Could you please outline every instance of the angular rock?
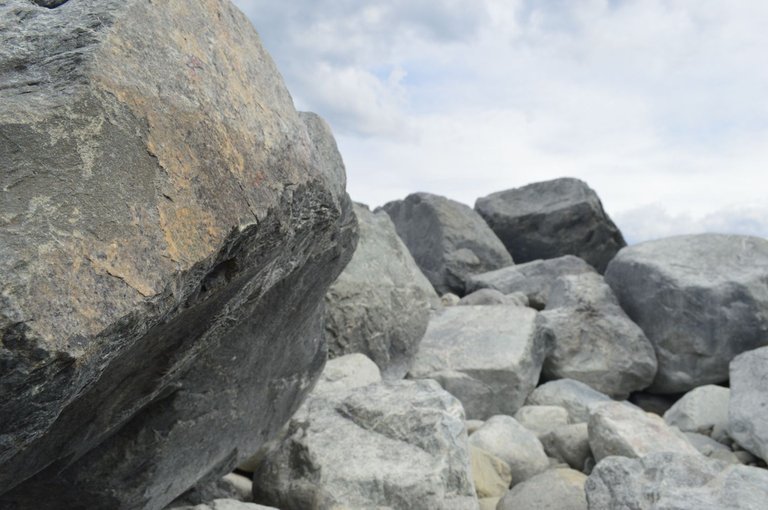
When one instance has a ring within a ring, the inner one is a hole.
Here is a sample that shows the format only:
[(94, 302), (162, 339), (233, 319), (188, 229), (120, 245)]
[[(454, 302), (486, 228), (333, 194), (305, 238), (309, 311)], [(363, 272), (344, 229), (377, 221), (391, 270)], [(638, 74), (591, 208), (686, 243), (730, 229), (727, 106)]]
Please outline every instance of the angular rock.
[(496, 270), (474, 275), (467, 280), (466, 289), (468, 293), (475, 292), (481, 289), (490, 289), (497, 290), (505, 294), (520, 292), (527, 296), (531, 306), (540, 310), (545, 308), (551, 288), (558, 279), (563, 276), (595, 273), (595, 269), (577, 256), (567, 255), (555, 259), (541, 260), (509, 266)]
[(506, 462), (478, 447), (470, 446), (469, 453), (470, 451), (471, 470), (477, 496), (479, 498), (502, 497), (507, 491), (512, 481), (512, 476), (510, 467)]
[(571, 423), (586, 423), (589, 419), (589, 408), (598, 403), (613, 401), (608, 396), (595, 390), (583, 383), (568, 378), (548, 382), (536, 388), (526, 399), (526, 405), (550, 405), (564, 407), (568, 413)]
[(663, 416), (665, 421), (685, 432), (696, 432), (710, 436), (715, 429), (726, 430), (728, 426), (728, 412), (730, 396), (730, 389), (714, 385), (705, 385), (694, 389), (687, 393), (672, 406)]
[(623, 249), (611, 263), (606, 273), (606, 281), (611, 286), (629, 317), (641, 327), (656, 349), (659, 369), (650, 391), (657, 393), (684, 392), (701, 385), (728, 381), (728, 364), (737, 354), (768, 344), (768, 279), (764, 278), (768, 270), (768, 240), (746, 236), (710, 234), (675, 237), (642, 243)]
[(459, 300), (458, 305), (468, 306), (491, 305), (504, 305), (506, 304), (518, 306), (528, 306), (528, 299), (523, 293), (517, 293), (506, 295), (495, 289), (480, 289), (465, 296)]
[(572, 178), (560, 178), (491, 194), (476, 201), (475, 208), (502, 241), (512, 255), (519, 263), (542, 259), (550, 259), (570, 254), (578, 256), (602, 273), (612, 258), (626, 244), (621, 233), (605, 212), (596, 193), (585, 182)]
[(401, 200), (392, 201), (382, 207), (391, 217), (400, 236), (408, 247), (416, 262), (439, 293), (453, 292), (461, 296), (465, 294), (465, 281), (469, 275), (486, 272), (513, 264), (512, 258), (502, 243), (478, 214), (468, 206), (441, 196), (425, 193), (414, 193)]
[(309, 397), (289, 423), (285, 439), (268, 452), (254, 475), (254, 501), (276, 506), (282, 510), (305, 510), (339, 508), (373, 508), (380, 507), (433, 510), (446, 509), (477, 509), (477, 502), (471, 477), (467, 440), (460, 403), (433, 381), (387, 381), (355, 388), (348, 391)]
[(512, 416), (498, 415), (491, 418), (469, 438), (469, 444), (484, 450), (499, 458), (510, 466), (513, 486), (549, 468), (549, 462), (539, 441), (533, 433), (521, 425)]
[(246, 17), (226, 1), (79, 0), (48, 10), (25, 0), (7, 0), (0, 5), (0, 179), (0, 388), (0, 508), (63, 508), (158, 509), (212, 471), (222, 475), (279, 429), (298, 406), (325, 362), (321, 315), (322, 297), (355, 248), (355, 223), (338, 160), (325, 160), (295, 109), (281, 78)]
[(729, 435), (743, 448), (768, 462), (768, 346), (738, 355), (730, 364), (730, 387), (731, 395), (729, 409)]
[(568, 378), (580, 381), (599, 391), (615, 398), (625, 399), (631, 392), (645, 388), (653, 381), (657, 367), (656, 356), (652, 345), (640, 328), (627, 317), (610, 288), (599, 274), (586, 272), (578, 275), (561, 276), (552, 286), (546, 309), (540, 314), (555, 336), (554, 347), (543, 365), (543, 376), (548, 379)]
[(473, 419), (484, 419), (495, 414), (514, 414), (537, 383), (543, 361), (550, 347), (551, 338), (549, 332), (538, 325), (536, 311), (526, 308), (500, 305), (450, 307), (432, 318), (413, 363), (409, 376), (415, 379), (435, 379), (449, 392), (460, 400), (464, 406), (467, 417)]
[(730, 465), (701, 456), (666, 452), (650, 454), (640, 459), (632, 459), (621, 457), (610, 457), (598, 463), (585, 484), (589, 509), (610, 510), (647, 510), (664, 509), (689, 510), (763, 510), (768, 499), (768, 471), (739, 465)]
[(527, 405), (522, 407), (514, 414), (514, 418), (522, 425), (529, 430), (535, 433), (538, 438), (550, 431), (561, 426), (569, 424), (569, 416), (565, 408), (558, 406), (535, 406)]
[(589, 443), (588, 427), (587, 423), (578, 423), (558, 427), (540, 437), (545, 453), (549, 456), (565, 463), (572, 468), (584, 472), (587, 461), (592, 455)]
[(437, 295), (429, 282), (423, 275), (397, 234), (389, 217), (385, 212), (371, 213), (365, 205), (355, 204), (354, 209), (359, 225), (359, 241), (352, 259), (331, 287), (325, 297), (326, 311), (325, 331), (330, 356), (335, 357), (355, 352), (363, 353), (376, 362), (385, 378), (399, 379), (405, 376), (413, 356), (426, 329), (430, 313), (430, 303), (437, 300)]
[(680, 434), (674, 431), (659, 416), (636, 409), (619, 402), (611, 402), (597, 405), (593, 408), (588, 425), (589, 443), (595, 458), (599, 463), (603, 458), (616, 455), (635, 458), (644, 456), (654, 452), (671, 452), (687, 454), (698, 454), (697, 450)]
[(522, 483), (515, 486), (503, 497), (497, 506), (497, 510), (588, 510), (584, 486), (587, 478), (583, 473), (570, 469), (553, 469), (537, 475)]

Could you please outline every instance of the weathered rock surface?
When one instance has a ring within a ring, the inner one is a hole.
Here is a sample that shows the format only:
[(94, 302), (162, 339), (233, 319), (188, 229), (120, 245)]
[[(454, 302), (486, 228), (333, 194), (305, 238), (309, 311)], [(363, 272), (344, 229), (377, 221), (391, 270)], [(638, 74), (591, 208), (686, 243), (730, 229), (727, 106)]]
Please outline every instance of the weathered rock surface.
[(597, 195), (586, 183), (574, 178), (561, 178), (554, 180), (530, 184), (520, 188), (494, 193), (476, 201), (475, 208), (501, 240), (518, 263), (554, 258), (569, 254), (579, 256), (602, 273), (611, 259), (626, 244), (619, 230), (605, 212)]
[(505, 294), (520, 292), (527, 296), (531, 306), (540, 310), (545, 308), (550, 291), (555, 282), (562, 276), (595, 273), (595, 269), (578, 257), (570, 255), (546, 260), (541, 260), (510, 266), (469, 277), (466, 287), (468, 293), (477, 291), (481, 289), (490, 289), (497, 290)]
[(0, 5), (0, 277), (0, 505), (5, 509), (92, 508), (159, 509), (212, 470), (223, 474), (277, 431), (299, 404), (326, 360), (320, 310), (324, 292), (346, 263), (354, 248), (355, 224), (338, 159), (325, 160), (314, 131), (302, 122), (278, 73), (246, 17), (225, 0), (144, 2), (136, 0), (79, 0), (49, 10), (24, 0), (7, 0)]
[(439, 293), (453, 292), (461, 296), (465, 294), (465, 281), (469, 275), (486, 272), (513, 264), (512, 258), (502, 243), (478, 214), (468, 206), (441, 196), (425, 193), (414, 193), (402, 200), (391, 201), (382, 207), (391, 217), (400, 236), (408, 247), (418, 265)]
[(765, 508), (765, 503), (768, 499), (768, 470), (736, 465), (729, 465), (698, 455), (687, 455), (676, 453), (652, 453), (640, 459), (632, 459), (621, 457), (610, 457), (598, 463), (585, 484), (590, 510), (651, 510), (664, 509), (687, 510), (760, 510)]
[(497, 506), (497, 510), (588, 510), (584, 486), (587, 478), (583, 473), (570, 469), (552, 469), (537, 475), (522, 483), (515, 486), (503, 497)]
[(507, 463), (510, 467), (513, 486), (549, 468), (549, 462), (541, 444), (535, 435), (520, 424), (512, 417), (503, 415), (497, 415), (487, 420), (483, 426), (470, 436), (469, 441), (470, 445), (480, 448), (494, 455)]
[(626, 316), (610, 288), (599, 274), (587, 272), (581, 274), (560, 277), (551, 287), (546, 309), (540, 314), (555, 336), (554, 347), (543, 365), (543, 377), (550, 379), (568, 378), (580, 381), (601, 392), (613, 397), (624, 399), (632, 392), (647, 387), (653, 381), (657, 367), (656, 358), (653, 347), (640, 328)]
[(697, 450), (686, 440), (682, 434), (673, 430), (657, 415), (638, 410), (618, 401), (596, 405), (592, 410), (588, 425), (589, 443), (594, 456), (598, 462), (606, 457), (615, 455), (635, 458), (644, 456), (654, 452), (673, 452), (687, 454), (698, 454)]
[(558, 427), (540, 437), (543, 446), (546, 454), (550, 457), (565, 463), (574, 469), (581, 471), (585, 469), (587, 461), (592, 455), (589, 443), (588, 427), (588, 423), (578, 423)]
[(734, 439), (745, 449), (768, 462), (768, 346), (738, 355), (730, 364), (730, 380), (731, 394), (729, 410), (729, 434)]
[(465, 296), (459, 300), (458, 305), (469, 306), (507, 304), (517, 306), (528, 306), (528, 297), (521, 293), (514, 293), (506, 295), (497, 290), (485, 288), (475, 291)]
[(611, 263), (606, 273), (606, 279), (630, 318), (640, 326), (655, 347), (659, 368), (651, 390), (658, 393), (684, 392), (701, 385), (726, 381), (728, 377), (728, 364), (737, 354), (768, 344), (768, 244), (768, 240), (746, 236), (711, 234), (675, 237), (642, 243), (623, 249)]
[(526, 399), (526, 405), (550, 405), (564, 407), (568, 413), (571, 423), (586, 423), (589, 419), (591, 406), (599, 403), (612, 401), (608, 396), (595, 390), (583, 383), (568, 378), (548, 382), (537, 387)]
[(471, 471), (477, 495), (479, 499), (494, 497), (501, 497), (506, 493), (512, 481), (512, 475), (510, 467), (506, 462), (480, 448), (474, 446), (470, 446)]
[(664, 414), (664, 418), (667, 423), (674, 426), (685, 432), (697, 432), (711, 436), (714, 430), (728, 430), (728, 414), (730, 395), (730, 389), (715, 385), (705, 385), (694, 389), (684, 395)]
[[(433, 381), (389, 381), (311, 395), (289, 422), (285, 438), (264, 455), (262, 463), (254, 474), (254, 501), (276, 506), (282, 510), (302, 510), (342, 508), (463, 509), (477, 509), (477, 502), (471, 477), (467, 440), (460, 403)], [(356, 381), (358, 377), (349, 377), (345, 380)]]
[(450, 393), (458, 398), (463, 404), (468, 418), (483, 419), (496, 414), (514, 414), (523, 403), (538, 381), (542, 364), (551, 344), (550, 332), (538, 325), (536, 310), (505, 305), (461, 306), (447, 308), (431, 319), (410, 372), (410, 377), (417, 379), (435, 379)]
[(398, 236), (388, 215), (384, 212), (371, 213), (365, 205), (355, 204), (354, 209), (359, 225), (359, 241), (352, 259), (328, 291), (325, 298), (326, 308), (325, 330), (330, 355), (334, 357), (355, 352), (363, 353), (379, 365), (384, 377), (396, 379), (404, 377), (429, 321), (430, 304), (438, 299), (432, 286), (422, 273)]
[(522, 407), (514, 414), (514, 418), (522, 425), (536, 434), (539, 438), (548, 432), (558, 427), (569, 424), (569, 415), (565, 408), (558, 406), (541, 405), (537, 406), (526, 405)]

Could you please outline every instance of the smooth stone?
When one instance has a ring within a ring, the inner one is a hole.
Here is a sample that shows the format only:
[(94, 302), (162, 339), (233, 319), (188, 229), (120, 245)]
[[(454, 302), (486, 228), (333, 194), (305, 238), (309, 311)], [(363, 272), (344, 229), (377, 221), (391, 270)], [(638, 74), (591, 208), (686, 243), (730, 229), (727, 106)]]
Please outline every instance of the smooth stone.
[(483, 498), (479, 499), (479, 510), (496, 510), (499, 502), (501, 498), (499, 496), (494, 498)]
[(528, 301), (527, 296), (518, 292), (506, 295), (495, 289), (479, 289), (461, 298), (458, 304), (465, 306), (490, 305), (501, 305), (528, 306)]
[(715, 429), (722, 430), (728, 428), (728, 412), (730, 396), (729, 388), (713, 385), (704, 385), (691, 390), (678, 400), (663, 416), (668, 424), (676, 426), (684, 432), (696, 432), (710, 436)]
[(586, 423), (589, 419), (589, 410), (592, 405), (603, 402), (611, 402), (610, 397), (597, 391), (585, 384), (571, 379), (559, 379), (561, 380), (550, 381), (537, 387), (526, 399), (526, 405), (551, 405), (563, 407), (568, 412), (570, 423)]
[(566, 468), (548, 470), (514, 486), (501, 500), (497, 506), (497, 510), (588, 510), (585, 490), (586, 476), (581, 472)]
[(480, 448), (470, 445), (469, 451), (470, 455), (472, 477), (474, 482), (476, 493), (479, 498), (502, 497), (508, 490), (512, 482), (512, 475), (510, 466), (504, 461), (490, 453)]
[(558, 427), (542, 436), (540, 439), (547, 455), (565, 463), (572, 468), (581, 471), (585, 471), (587, 464), (587, 460), (592, 457), (592, 453), (589, 442), (588, 423), (578, 423)]
[(468, 435), (470, 435), (480, 428), (484, 424), (484, 420), (466, 420), (465, 425)]
[(533, 406), (527, 405), (522, 407), (514, 414), (514, 418), (522, 425), (533, 432), (541, 439), (541, 436), (556, 428), (569, 424), (569, 417), (568, 413), (563, 407), (557, 406)]

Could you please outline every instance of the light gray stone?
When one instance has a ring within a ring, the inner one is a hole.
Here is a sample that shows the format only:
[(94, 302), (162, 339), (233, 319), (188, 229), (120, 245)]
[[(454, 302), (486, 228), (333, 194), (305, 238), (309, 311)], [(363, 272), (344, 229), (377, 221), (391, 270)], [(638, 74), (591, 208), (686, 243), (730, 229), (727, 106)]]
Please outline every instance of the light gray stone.
[(650, 454), (640, 459), (633, 459), (621, 457), (610, 457), (599, 462), (586, 482), (586, 492), (590, 510), (659, 510), (663, 509), (686, 510), (763, 510), (768, 499), (768, 471), (739, 465), (730, 465), (701, 456), (666, 452)]
[(511, 467), (512, 481), (513, 486), (549, 468), (549, 462), (540, 442), (534, 434), (520, 424), (512, 416), (498, 415), (488, 419), (483, 426), (470, 436), (469, 441), (470, 445), (480, 448), (494, 455), (507, 463)]
[(768, 240), (747, 236), (712, 234), (675, 237), (642, 243), (623, 249), (611, 263), (605, 277), (629, 317), (641, 327), (656, 349), (659, 369), (650, 391), (657, 393), (680, 393), (702, 385), (728, 381), (728, 363), (738, 354), (768, 344), (768, 269)]
[(501, 305), (528, 306), (528, 298), (523, 294), (518, 292), (506, 295), (495, 289), (479, 289), (461, 298), (458, 304), (466, 306), (487, 305)]
[(502, 243), (478, 214), (470, 207), (444, 197), (427, 193), (414, 193), (401, 200), (392, 201), (382, 207), (392, 218), (398, 233), (410, 250), (416, 262), (440, 294), (452, 292), (461, 296), (465, 294), (465, 282), (468, 276), (496, 269), (513, 264), (512, 258)]
[(730, 382), (731, 394), (729, 410), (729, 434), (741, 447), (768, 462), (768, 346), (738, 355), (730, 364)]
[(550, 259), (570, 254), (578, 256), (601, 272), (618, 251), (626, 244), (619, 230), (605, 212), (596, 193), (585, 182), (572, 178), (559, 178), (491, 194), (476, 201), (475, 208), (502, 241), (512, 255), (519, 263), (542, 259)]
[(513, 416), (518, 422), (529, 430), (535, 433), (537, 437), (541, 438), (541, 436), (554, 429), (569, 423), (569, 416), (567, 411), (562, 406), (547, 406), (549, 405), (533, 406), (527, 405), (520, 408)]
[(691, 390), (682, 397), (664, 414), (664, 418), (667, 423), (675, 426), (685, 432), (696, 432), (710, 436), (715, 429), (723, 430), (728, 428), (728, 411), (730, 395), (730, 389), (714, 385), (704, 385)]
[(471, 476), (468, 448), (461, 404), (434, 381), (387, 381), (354, 388), (348, 391), (309, 397), (289, 423), (285, 439), (264, 455), (262, 463), (254, 474), (254, 500), (286, 510), (327, 510), (333, 508), (396, 508), (420, 510), (476, 509), (478, 505)]
[(537, 475), (515, 486), (503, 497), (497, 506), (497, 510), (588, 510), (584, 485), (588, 477), (576, 470), (559, 468), (561, 469), (553, 469)]
[(484, 419), (495, 414), (514, 414), (537, 383), (543, 361), (551, 345), (551, 334), (537, 323), (537, 311), (527, 308), (496, 305), (464, 306), (446, 308), (431, 319), (410, 372), (410, 377), (417, 379), (428, 378), (437, 380), (449, 392), (463, 403), (468, 419)]
[(461, 298), (455, 294), (451, 293), (446, 293), (441, 296), (440, 300), (441, 306), (454, 306), (459, 304)]
[(496, 270), (474, 275), (468, 279), (466, 287), (468, 292), (473, 292), (485, 288), (499, 291), (505, 294), (520, 292), (527, 296), (530, 306), (540, 310), (546, 307), (550, 289), (560, 276), (595, 273), (595, 269), (578, 257), (570, 255), (560, 257), (546, 260), (538, 260), (526, 263), (509, 266)]
[(353, 389), (383, 381), (378, 366), (369, 358), (363, 354), (355, 353), (328, 360), (312, 392), (312, 396), (329, 396), (334, 394), (347, 392)]
[(365, 205), (355, 204), (354, 209), (359, 225), (359, 241), (352, 259), (325, 295), (326, 314), (325, 329), (330, 357), (357, 352), (365, 354), (379, 366), (385, 378), (396, 379), (404, 377), (429, 321), (431, 303), (437, 300), (437, 295), (398, 236), (388, 215), (384, 212), (371, 213)]
[(510, 467), (507, 463), (490, 453), (480, 448), (470, 445), (469, 452), (470, 452), (471, 470), (475, 488), (478, 498), (500, 497), (504, 495), (510, 487), (512, 480), (512, 475)]
[(568, 412), (571, 423), (586, 423), (589, 419), (589, 408), (596, 403), (613, 401), (608, 396), (595, 390), (581, 382), (569, 379), (559, 379), (561, 380), (550, 381), (536, 388), (526, 399), (526, 405), (551, 405), (563, 407)]
[(592, 408), (588, 428), (590, 447), (598, 463), (604, 458), (610, 456), (641, 457), (650, 453), (664, 451), (698, 455), (699, 453), (684, 437), (674, 431), (657, 415), (631, 407), (619, 402), (610, 402), (597, 405)]
[(710, 458), (733, 464), (741, 462), (731, 449), (706, 435), (694, 432), (685, 432), (685, 437), (700, 453)]
[(584, 471), (587, 465), (587, 461), (592, 455), (591, 449), (589, 444), (588, 423), (578, 423), (558, 427), (542, 436), (540, 439), (547, 455), (565, 463), (572, 468), (580, 471)]
[(217, 499), (207, 504), (201, 504), (193, 506), (173, 507), (168, 507), (168, 510), (280, 510), (274, 507), (267, 506), (231, 499)]

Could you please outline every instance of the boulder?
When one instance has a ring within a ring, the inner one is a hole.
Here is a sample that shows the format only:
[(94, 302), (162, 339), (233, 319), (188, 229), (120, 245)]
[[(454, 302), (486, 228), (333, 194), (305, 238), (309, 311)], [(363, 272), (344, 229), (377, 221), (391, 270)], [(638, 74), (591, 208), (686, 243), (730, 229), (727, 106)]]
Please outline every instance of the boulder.
[(532, 432), (528, 430), (511, 417), (503, 415), (498, 415), (492, 417), (469, 438), (470, 445), (485, 450), (510, 465), (512, 484), (517, 484), (549, 468), (549, 462), (540, 442)]
[(730, 364), (730, 387), (731, 395), (729, 409), (729, 425), (728, 430), (731, 437), (746, 450), (768, 462), (768, 346), (738, 355)]
[(546, 454), (550, 457), (565, 463), (572, 468), (580, 471), (584, 471), (587, 465), (587, 461), (592, 455), (591, 449), (589, 444), (588, 423), (578, 423), (558, 427), (540, 437), (543, 446)]
[(223, 475), (275, 433), (297, 408), (326, 361), (321, 312), (323, 294), (353, 254), (356, 226), (338, 157), (328, 161), (323, 153), (334, 141), (320, 135), (299, 116), (279, 74), (247, 18), (227, 1), (79, 0), (49, 10), (26, 0), (7, 0), (0, 5), (0, 185), (0, 388), (0, 507), (5, 509), (94, 508), (158, 510), (209, 473)]
[(626, 244), (619, 230), (605, 212), (597, 195), (586, 183), (574, 178), (560, 178), (491, 194), (476, 201), (475, 208), (501, 240), (518, 263), (554, 258), (569, 254), (578, 256), (602, 273), (611, 259)]
[(352, 259), (330, 288), (325, 298), (326, 311), (325, 332), (330, 356), (335, 357), (355, 352), (363, 353), (377, 363), (385, 378), (398, 379), (404, 377), (428, 323), (431, 303), (437, 300), (437, 295), (429, 282), (423, 275), (397, 234), (388, 215), (383, 212), (371, 213), (365, 205), (355, 204), (354, 209), (359, 225), (359, 241)]
[(543, 365), (543, 376), (548, 379), (568, 378), (580, 381), (599, 391), (615, 398), (625, 399), (631, 392), (647, 387), (653, 381), (657, 367), (656, 358), (653, 347), (640, 328), (627, 317), (610, 288), (599, 274), (586, 272), (581, 274), (560, 277), (551, 288), (546, 309), (540, 314), (555, 336), (554, 347)]
[(457, 304), (465, 306), (492, 305), (500, 305), (507, 304), (515, 306), (528, 306), (528, 301), (527, 296), (518, 292), (506, 295), (497, 290), (488, 288), (475, 291), (461, 298)]
[(440, 294), (452, 292), (461, 296), (465, 294), (465, 281), (469, 275), (486, 272), (513, 264), (512, 258), (502, 243), (478, 214), (468, 206), (441, 196), (425, 193), (414, 193), (401, 200), (392, 201), (382, 207), (391, 217), (399, 234), (412, 254), (415, 261)]
[(495, 497), (501, 497), (506, 493), (512, 481), (512, 476), (510, 466), (504, 461), (480, 448), (471, 445), (469, 449), (470, 454), (471, 470), (477, 496), (481, 499)]
[(558, 427), (569, 424), (569, 416), (567, 411), (562, 406), (534, 405), (535, 406), (527, 405), (522, 407), (514, 414), (514, 418), (522, 425), (529, 430), (535, 433), (537, 437), (541, 438), (541, 436)]
[(609, 457), (598, 463), (586, 483), (586, 492), (590, 510), (649, 510), (664, 509), (689, 510), (763, 510), (768, 499), (768, 470), (737, 465), (730, 465), (698, 455), (690, 455), (666, 452), (650, 454), (640, 459), (633, 459), (622, 457)]
[(583, 383), (568, 378), (548, 382), (536, 388), (526, 399), (525, 405), (544, 405), (559, 406), (566, 409), (571, 423), (586, 423), (589, 419), (589, 408), (598, 403), (613, 401), (608, 396), (595, 390)]
[(675, 431), (667, 425), (661, 417), (617, 402), (598, 404), (592, 410), (588, 425), (589, 443), (595, 458), (599, 463), (603, 458), (615, 455), (635, 458), (644, 456), (654, 452), (671, 452), (687, 454), (698, 454), (697, 450), (689, 443), (681, 433)]
[(463, 403), (468, 419), (484, 419), (495, 414), (513, 414), (523, 403), (538, 381), (542, 364), (551, 344), (551, 338), (548, 331), (539, 327), (536, 310), (504, 305), (460, 306), (448, 308), (432, 318), (413, 363), (409, 376), (415, 379), (434, 379)]
[(730, 389), (721, 386), (711, 385), (705, 385), (691, 390), (676, 402), (664, 415), (664, 419), (669, 425), (673, 425), (685, 432), (696, 432), (712, 436), (714, 430), (722, 431), (728, 428), (728, 412), (730, 396)]
[(642, 243), (623, 249), (611, 263), (606, 273), (606, 281), (611, 286), (629, 317), (641, 327), (655, 348), (658, 360), (658, 371), (650, 391), (657, 393), (684, 392), (701, 385), (728, 381), (728, 364), (737, 354), (768, 344), (768, 280), (765, 276), (768, 271), (768, 240), (746, 236), (709, 234), (675, 237)]
[(588, 273), (595, 273), (595, 269), (577, 256), (567, 255), (555, 259), (541, 260), (509, 266), (489, 272), (473, 275), (467, 280), (466, 289), (468, 293), (476, 292), (481, 289), (488, 289), (497, 290), (504, 294), (510, 294), (520, 292), (526, 295), (532, 307), (541, 310), (547, 306), (547, 301), (551, 288), (560, 277), (568, 275), (578, 275)]
[(584, 486), (587, 478), (583, 473), (570, 469), (559, 468), (546, 471), (531, 478), (515, 486), (503, 497), (497, 506), (497, 510), (588, 510)]
[(262, 462), (254, 474), (254, 500), (286, 510), (305, 510), (339, 508), (388, 508), (436, 510), (445, 509), (477, 509), (477, 501), (471, 476), (469, 454), (461, 404), (434, 381), (386, 381), (317, 396), (313, 393), (289, 422), (285, 438), (264, 454)]

